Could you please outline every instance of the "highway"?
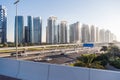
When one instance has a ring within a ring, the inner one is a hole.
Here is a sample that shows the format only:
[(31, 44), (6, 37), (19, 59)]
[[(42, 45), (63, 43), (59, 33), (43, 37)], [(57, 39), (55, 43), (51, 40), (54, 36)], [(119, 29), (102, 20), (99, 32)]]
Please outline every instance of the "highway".
[[(22, 47), (18, 47), (18, 49), (22, 49), (35, 48), (40, 48), (53, 47), (57, 47), (55, 48), (62, 46), (66, 47), (71, 46), (76, 47), (76, 46), (80, 47), (81, 46), (82, 48), (83, 44), (84, 43), (72, 43), (70, 44), (56, 44), (50, 45), (46, 45), (32, 46), (28, 46)], [(8, 47), (4, 48), (0, 48), (0, 50), (15, 50), (17, 48), (15, 47)], [(91, 43), (95, 45), (93, 46), (99, 46), (108, 45), (110, 43)], [(116, 44), (120, 44), (120, 43), (113, 43)]]
[[(19, 56), (19, 60), (26, 60), (38, 62), (44, 62), (56, 64), (64, 64), (64, 65), (72, 63), (76, 61), (76, 58), (82, 54), (86, 54), (91, 53), (89, 54), (93, 53), (98, 52), (100, 48), (96, 47), (94, 48), (73, 48), (59, 49), (50, 50), (36, 51), (26, 51), (26, 53), (21, 56)], [(16, 58), (15, 56), (11, 56), (10, 53), (2, 53), (1, 52), (0, 57), (9, 58), (11, 58), (16, 59)]]

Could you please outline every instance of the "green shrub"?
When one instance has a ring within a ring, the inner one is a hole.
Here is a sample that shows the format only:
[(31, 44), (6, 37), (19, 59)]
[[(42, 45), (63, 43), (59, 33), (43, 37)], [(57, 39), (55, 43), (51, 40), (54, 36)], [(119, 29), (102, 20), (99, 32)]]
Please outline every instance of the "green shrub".
[(108, 62), (105, 58), (104, 60), (101, 61), (101, 65), (104, 66), (106, 66)]
[(117, 59), (113, 61), (110, 61), (110, 65), (114, 66), (116, 68), (120, 69), (120, 59)]
[(81, 67), (85, 67), (85, 63), (84, 63), (81, 61), (77, 62), (73, 65), (76, 66)]

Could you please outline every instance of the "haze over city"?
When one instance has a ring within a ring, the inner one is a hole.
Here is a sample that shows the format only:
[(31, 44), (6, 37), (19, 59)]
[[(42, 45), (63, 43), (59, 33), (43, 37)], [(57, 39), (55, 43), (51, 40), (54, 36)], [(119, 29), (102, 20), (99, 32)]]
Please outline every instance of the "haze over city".
[[(26, 18), (28, 15), (35, 16), (35, 17), (39, 16), (41, 17), (43, 22), (42, 41), (45, 42), (46, 40), (46, 33), (47, 19), (52, 15), (56, 16), (58, 19), (58, 23), (62, 20), (66, 20), (68, 23), (68, 25), (76, 22), (77, 21), (81, 21), (79, 22), (84, 23), (90, 25), (94, 25), (97, 27), (101, 28), (108, 29), (117, 36), (117, 40), (120, 40), (120, 33), (119, 29), (120, 23), (119, 24), (120, 18), (120, 10), (119, 12), (120, 4), (119, 6), (120, 1), (118, 0), (112, 1), (114, 0), (99, 0), (101, 1), (95, 0), (60, 0), (61, 1), (55, 0), (34, 0), (36, 1), (30, 0), (21, 0), (19, 4), (18, 5), (18, 15), (20, 15), (24, 16), (25, 25), (27, 25), (26, 22), (27, 21)], [(10, 41), (14, 41), (14, 29), (15, 13), (15, 9), (14, 0), (5, 0), (7, 1), (2, 0), (0, 1), (1, 5), (2, 5), (6, 6), (7, 10), (8, 28), (7, 29), (7, 40)]]
[(120, 0), (0, 0), (0, 80), (120, 80), (120, 33), (119, 29), (120, 25)]

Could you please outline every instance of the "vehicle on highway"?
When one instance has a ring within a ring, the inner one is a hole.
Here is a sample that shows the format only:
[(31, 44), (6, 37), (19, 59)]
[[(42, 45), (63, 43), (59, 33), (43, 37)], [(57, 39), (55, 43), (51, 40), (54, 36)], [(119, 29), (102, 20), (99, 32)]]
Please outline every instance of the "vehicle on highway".
[[(26, 51), (18, 51), (18, 56), (26, 56), (28, 55), (24, 52)], [(13, 56), (16, 56), (16, 52), (14, 52), (9, 55)]]
[(49, 57), (45, 59), (48, 61), (52, 60), (52, 58), (49, 58)]
[(64, 55), (66, 54), (62, 52), (61, 54), (60, 52), (60, 55)]

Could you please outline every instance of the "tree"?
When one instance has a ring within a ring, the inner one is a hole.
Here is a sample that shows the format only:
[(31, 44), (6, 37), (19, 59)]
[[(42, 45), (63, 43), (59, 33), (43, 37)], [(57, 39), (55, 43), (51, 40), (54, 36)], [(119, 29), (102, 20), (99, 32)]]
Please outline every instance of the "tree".
[(100, 64), (104, 66), (107, 65), (108, 61), (109, 63), (109, 59), (107, 55), (108, 54), (102, 54), (98, 56), (93, 60), (98, 61), (102, 62)]
[(28, 46), (28, 43), (24, 43), (23, 46)]
[(115, 46), (110, 46), (110, 49), (109, 47), (108, 53), (109, 57), (113, 57), (114, 60), (116, 58), (114, 57), (120, 56), (120, 51), (119, 47)]
[(3, 47), (8, 47), (8, 45), (9, 44), (5, 43), (4, 42)]
[(17, 45), (20, 47), (22, 47), (24, 45), (21, 43)]
[(79, 66), (83, 67), (94, 68), (103, 69), (105, 67), (102, 66), (100, 61), (97, 61), (93, 60), (97, 57), (96, 56), (95, 54), (91, 54), (87, 55), (82, 55), (76, 59), (78, 59), (78, 62), (73, 65), (75, 66)]
[(92, 63), (95, 57), (95, 54), (91, 54), (87, 55), (81, 55), (78, 59), (78, 60), (88, 64)]
[(104, 52), (108, 50), (108, 47), (106, 46), (102, 46), (102, 49), (101, 47), (100, 51), (104, 51)]
[(9, 42), (8, 47), (15, 47), (15, 43), (10, 43)]

